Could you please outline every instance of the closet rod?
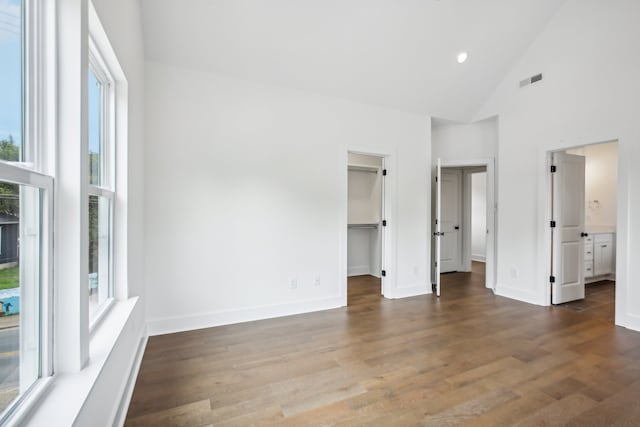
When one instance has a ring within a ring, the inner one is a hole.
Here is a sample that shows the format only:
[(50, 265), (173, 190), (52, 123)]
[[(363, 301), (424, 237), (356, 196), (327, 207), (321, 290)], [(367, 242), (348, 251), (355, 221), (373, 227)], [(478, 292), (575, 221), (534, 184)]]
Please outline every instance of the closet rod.
[(369, 173), (377, 174), (379, 168), (374, 166), (362, 165), (355, 165), (351, 164), (353, 165), (348, 165), (348, 170), (351, 171), (355, 171)]
[(378, 228), (378, 224), (348, 224), (348, 228), (361, 229), (376, 229)]

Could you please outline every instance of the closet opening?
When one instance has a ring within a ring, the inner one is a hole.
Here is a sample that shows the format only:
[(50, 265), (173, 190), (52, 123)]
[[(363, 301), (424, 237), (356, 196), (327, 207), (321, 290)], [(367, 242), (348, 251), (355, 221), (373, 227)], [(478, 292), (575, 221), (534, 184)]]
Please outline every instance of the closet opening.
[(615, 322), (616, 264), (617, 245), (618, 175), (618, 142), (614, 142), (587, 145), (549, 153), (550, 242), (548, 246), (550, 266), (550, 295), (551, 303), (560, 307)]
[(386, 272), (383, 267), (383, 260), (384, 230), (387, 225), (387, 221), (384, 217), (384, 183), (386, 172), (384, 165), (384, 157), (366, 154), (348, 152), (347, 252), (347, 305), (359, 304), (378, 301), (383, 296), (383, 282)]

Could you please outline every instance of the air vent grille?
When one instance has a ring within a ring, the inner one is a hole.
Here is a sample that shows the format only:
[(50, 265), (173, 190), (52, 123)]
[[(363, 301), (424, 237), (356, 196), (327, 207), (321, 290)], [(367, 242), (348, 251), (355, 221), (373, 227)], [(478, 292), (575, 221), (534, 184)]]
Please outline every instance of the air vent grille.
[(519, 85), (522, 88), (529, 85), (539, 82), (543, 79), (543, 75), (540, 73), (520, 81)]

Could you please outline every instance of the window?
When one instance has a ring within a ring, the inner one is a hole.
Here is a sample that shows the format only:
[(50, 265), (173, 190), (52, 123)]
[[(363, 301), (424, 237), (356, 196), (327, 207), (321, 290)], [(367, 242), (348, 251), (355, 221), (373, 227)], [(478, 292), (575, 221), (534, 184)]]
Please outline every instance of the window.
[[(54, 362), (56, 372), (72, 375), (87, 366), (93, 338), (101, 333), (91, 334), (113, 300), (114, 265), (123, 266), (118, 271), (118, 298), (126, 298), (126, 226), (126, 210), (116, 211), (127, 203), (116, 204), (116, 172), (119, 186), (126, 182), (126, 155), (116, 164), (116, 129), (120, 146), (126, 147), (127, 81), (91, 4), (87, 13), (70, 1), (67, 8), (49, 0), (0, 0), (0, 425), (7, 423), (20, 424), (44, 396), (44, 389), (53, 382)], [(78, 36), (89, 37), (88, 50), (81, 51)], [(55, 258), (53, 242), (54, 227), (56, 231)], [(56, 337), (54, 361), (54, 329)], [(114, 243), (121, 249), (114, 252)]]
[(88, 114), (89, 134), (88, 143), (89, 221), (88, 230), (89, 252), (88, 256), (89, 270), (88, 286), (89, 292), (89, 311), (91, 320), (95, 321), (113, 296), (112, 283), (112, 215), (115, 196), (112, 170), (114, 145), (113, 138), (113, 79), (94, 43), (90, 41), (90, 64), (88, 72)]
[(36, 121), (36, 114), (28, 113), (33, 102), (26, 98), (25, 93), (34, 94), (37, 89), (31, 82), (35, 69), (30, 58), (36, 48), (30, 39), (31, 25), (30, 14), (32, 3), (28, 0), (2, 0), (0, 4), (0, 94), (2, 101), (0, 105), (0, 222), (2, 235), (0, 261), (0, 365), (2, 374), (0, 378), (0, 424), (10, 417), (15, 408), (37, 385), (39, 379), (51, 375), (51, 324), (47, 321), (50, 310), (51, 285), (49, 257), (51, 237), (51, 217), (53, 178), (39, 169), (36, 161), (39, 149), (47, 142), (33, 138), (39, 125)]

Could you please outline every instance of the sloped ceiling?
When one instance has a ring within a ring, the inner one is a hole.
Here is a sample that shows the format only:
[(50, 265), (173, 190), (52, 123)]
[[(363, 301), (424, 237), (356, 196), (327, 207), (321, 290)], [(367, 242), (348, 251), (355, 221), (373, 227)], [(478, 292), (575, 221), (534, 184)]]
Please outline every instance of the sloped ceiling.
[[(221, 73), (245, 79), (333, 96), (460, 121), (468, 121), (494, 89), (509, 68), (542, 30), (564, 0), (179, 0), (142, 0), (146, 59), (197, 69)], [(469, 52), (469, 60), (460, 66), (455, 59), (462, 50)]]

